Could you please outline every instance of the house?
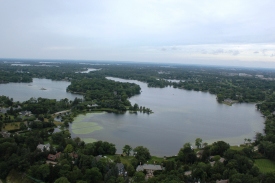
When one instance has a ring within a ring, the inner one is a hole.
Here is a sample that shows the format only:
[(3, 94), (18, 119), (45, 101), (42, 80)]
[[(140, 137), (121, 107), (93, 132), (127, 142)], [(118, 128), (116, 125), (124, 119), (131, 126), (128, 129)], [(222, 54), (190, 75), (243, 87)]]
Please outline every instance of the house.
[(123, 176), (125, 172), (124, 165), (121, 163), (117, 163), (116, 166), (118, 169), (118, 175)]
[(196, 154), (197, 158), (202, 158), (202, 153), (203, 155), (204, 150), (199, 150)]
[(77, 159), (78, 158), (78, 154), (74, 152), (73, 152), (68, 155), (74, 159)]
[(43, 150), (49, 151), (50, 149), (50, 144), (38, 144), (37, 149), (40, 149), (42, 153), (43, 152), (45, 151)]
[[(226, 159), (221, 157), (218, 161), (221, 163), (224, 163), (225, 160)], [(212, 161), (211, 163), (210, 161), (211, 166), (215, 166), (214, 165), (216, 161)], [(214, 156), (210, 156), (210, 160), (214, 158)]]
[(227, 180), (217, 180), (216, 183), (229, 183), (229, 182), (228, 178)]
[(89, 103), (87, 106), (89, 108), (96, 108), (100, 106), (96, 104), (94, 104), (90, 105)]
[(163, 169), (160, 165), (150, 164), (145, 164), (143, 165), (139, 165), (136, 169), (136, 171), (142, 171), (146, 170), (147, 174), (146, 177), (153, 177), (153, 172), (159, 170), (163, 170)]
[(8, 110), (10, 110), (10, 108), (0, 108), (0, 113), (4, 113), (3, 114), (7, 113)]
[(192, 171), (185, 171), (184, 174), (186, 176), (188, 176), (192, 174)]
[(56, 153), (55, 155), (51, 154), (48, 155), (47, 159), (53, 161), (55, 161), (60, 158), (61, 154), (61, 152)]
[(1, 131), (0, 133), (3, 137), (4, 138), (9, 138), (10, 137), (10, 133), (9, 133), (5, 131)]
[(32, 114), (32, 112), (30, 111), (23, 111), (19, 112), (19, 115), (26, 116), (31, 116)]
[(99, 155), (95, 157), (95, 158), (97, 162), (100, 161), (101, 157), (102, 159), (102, 155)]

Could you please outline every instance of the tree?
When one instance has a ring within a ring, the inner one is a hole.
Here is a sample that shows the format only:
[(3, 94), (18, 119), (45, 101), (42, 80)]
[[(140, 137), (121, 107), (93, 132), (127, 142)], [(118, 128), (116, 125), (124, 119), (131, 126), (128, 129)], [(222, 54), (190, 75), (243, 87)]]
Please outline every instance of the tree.
[(145, 161), (150, 159), (151, 157), (149, 150), (145, 147), (141, 146), (139, 146), (134, 149), (135, 154), (135, 158), (140, 162), (143, 162), (144, 164)]
[(128, 145), (125, 145), (123, 148), (123, 153), (124, 153), (128, 156), (129, 156), (132, 150), (132, 147)]
[(194, 163), (196, 160), (196, 155), (194, 151), (191, 147), (191, 144), (190, 143), (186, 143), (183, 148), (181, 148), (178, 154), (178, 159), (183, 162), (186, 163)]
[(134, 175), (135, 171), (134, 167), (130, 164), (131, 165), (128, 165), (126, 169), (128, 174), (128, 176), (132, 177)]
[(68, 144), (64, 150), (64, 153), (71, 153), (73, 150), (73, 146), (70, 144)]
[(212, 145), (211, 150), (210, 148), (211, 155), (218, 155), (223, 156), (223, 153), (230, 148), (230, 145), (227, 143), (223, 141), (216, 141), (218, 142), (214, 142)]
[(70, 183), (66, 177), (61, 177), (57, 179), (54, 183)]
[(133, 177), (134, 182), (138, 182), (137, 183), (145, 181), (145, 177), (144, 173), (140, 172), (136, 172)]
[(27, 129), (26, 125), (22, 122), (20, 124), (20, 130), (26, 130)]
[(196, 145), (198, 149), (200, 149), (202, 144), (202, 139), (201, 138), (197, 138), (195, 141), (195, 145)]
[(94, 167), (95, 168), (88, 169), (87, 168), (83, 177), (85, 180), (95, 182), (100, 182), (98, 181), (102, 180), (102, 175), (98, 168)]

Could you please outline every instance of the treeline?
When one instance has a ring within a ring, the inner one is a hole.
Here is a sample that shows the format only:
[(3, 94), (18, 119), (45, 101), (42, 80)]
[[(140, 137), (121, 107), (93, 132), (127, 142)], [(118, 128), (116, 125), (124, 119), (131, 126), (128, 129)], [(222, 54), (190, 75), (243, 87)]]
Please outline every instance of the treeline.
[[(129, 64), (127, 65), (121, 65), (117, 66), (115, 65), (104, 66), (102, 70), (98, 72), (104, 75), (128, 79), (132, 79), (142, 81), (147, 83), (149, 87), (158, 87), (162, 88), (168, 86), (189, 90), (209, 92), (213, 94), (217, 95), (217, 100), (220, 102), (228, 98), (240, 102), (257, 102), (265, 100), (275, 89), (275, 84), (271, 78), (275, 78), (275, 74), (272, 70), (254, 69), (235, 69), (214, 67), (192, 66), (186, 66), (180, 65), (168, 67), (164, 67), (160, 65)], [(172, 81), (177, 80), (179, 81)]]

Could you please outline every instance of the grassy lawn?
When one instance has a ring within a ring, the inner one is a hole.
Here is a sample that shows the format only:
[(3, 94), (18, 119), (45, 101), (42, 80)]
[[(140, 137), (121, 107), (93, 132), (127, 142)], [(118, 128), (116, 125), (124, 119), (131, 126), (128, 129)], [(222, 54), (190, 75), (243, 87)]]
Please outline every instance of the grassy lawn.
[(54, 121), (53, 123), (57, 126), (64, 124), (62, 122)]
[(12, 123), (5, 123), (5, 127), (2, 128), (3, 130), (8, 131), (13, 130), (20, 129), (20, 122), (14, 122)]
[(14, 170), (11, 170), (11, 171), (8, 175), (6, 179), (6, 183), (32, 183), (34, 182), (29, 179), (29, 178), (22, 176), (22, 174)]
[(159, 164), (165, 159), (162, 157), (151, 156), (151, 158), (148, 162), (148, 164), (154, 164), (154, 162), (157, 164)]
[(230, 146), (230, 149), (239, 151), (245, 148), (243, 147), (245, 146)]
[[(135, 157), (131, 156), (123, 156), (125, 157), (120, 156), (120, 157), (121, 163), (129, 165), (131, 164), (131, 160)], [(119, 156), (120, 155), (108, 155), (106, 156), (112, 160), (116, 159), (115, 158), (115, 156)]]
[(275, 171), (275, 162), (267, 159), (257, 159), (255, 160), (255, 164), (260, 170), (260, 172), (264, 173), (271, 172)]

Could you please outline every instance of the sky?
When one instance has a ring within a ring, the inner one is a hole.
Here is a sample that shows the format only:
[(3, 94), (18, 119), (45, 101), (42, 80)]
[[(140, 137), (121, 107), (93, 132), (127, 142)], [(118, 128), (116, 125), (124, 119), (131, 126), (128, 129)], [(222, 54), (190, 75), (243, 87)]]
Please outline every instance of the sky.
[(104, 60), (144, 62), (171, 63), (241, 66), (268, 67), (275, 67), (275, 0), (269, 0), (137, 0), (27, 0), (22, 1), (14, 0), (0, 0), (0, 58), (60, 59), (81, 60)]

